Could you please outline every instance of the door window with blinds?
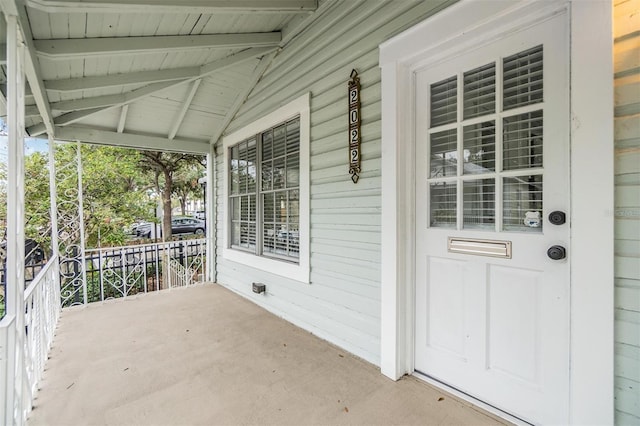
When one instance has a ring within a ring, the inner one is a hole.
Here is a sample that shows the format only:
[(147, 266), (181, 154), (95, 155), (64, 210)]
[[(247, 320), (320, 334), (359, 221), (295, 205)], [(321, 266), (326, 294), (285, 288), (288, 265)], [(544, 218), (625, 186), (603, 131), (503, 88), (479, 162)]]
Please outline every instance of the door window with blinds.
[(542, 232), (543, 156), (543, 47), (537, 46), (507, 57), (467, 70), (430, 84), (429, 117), (429, 171), (430, 227), (439, 228)]
[(264, 131), (229, 147), (228, 165), (230, 186), (229, 201), (230, 217), (230, 247), (262, 256), (297, 262), (299, 258), (300, 244), (299, 208), (300, 192), (300, 118), (296, 117)]

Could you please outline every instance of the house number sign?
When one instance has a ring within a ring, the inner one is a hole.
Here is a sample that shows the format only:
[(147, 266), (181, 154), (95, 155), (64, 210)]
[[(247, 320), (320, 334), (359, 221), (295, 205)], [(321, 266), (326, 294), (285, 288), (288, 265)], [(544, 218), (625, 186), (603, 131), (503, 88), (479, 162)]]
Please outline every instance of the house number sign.
[(361, 139), (360, 99), (360, 82), (357, 71), (353, 68), (348, 83), (348, 102), (349, 142), (349, 172), (354, 183), (358, 182), (361, 169), (360, 151)]

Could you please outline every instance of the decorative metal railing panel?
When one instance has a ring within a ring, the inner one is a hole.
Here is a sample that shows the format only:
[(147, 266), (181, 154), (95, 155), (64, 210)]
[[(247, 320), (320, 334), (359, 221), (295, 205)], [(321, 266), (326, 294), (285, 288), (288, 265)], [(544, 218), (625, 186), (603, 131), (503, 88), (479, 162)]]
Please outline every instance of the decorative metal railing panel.
[(55, 329), (60, 313), (60, 289), (58, 284), (59, 268), (58, 257), (53, 257), (34, 279), (25, 291), (25, 326), (26, 336), (24, 344), (25, 367), (24, 384), (25, 398), (32, 401), (43, 372), (48, 353), (52, 343)]
[[(82, 164), (79, 142), (77, 148), (77, 155), (70, 161), (65, 164), (56, 164), (55, 175), (57, 188), (72, 188), (57, 193), (58, 239), (60, 267), (61, 306), (64, 307), (83, 304), (87, 303), (87, 292), (85, 276), (84, 243), (84, 234), (82, 189)], [(65, 186), (62, 182), (68, 182)]]
[[(205, 278), (206, 239), (190, 239), (179, 241), (85, 250), (86, 268), (87, 302), (94, 302), (130, 296), (141, 293), (145, 293), (179, 286), (172, 282), (178, 278), (174, 277), (164, 271), (173, 271), (180, 265), (183, 271), (181, 277), (181, 286), (204, 282)], [(167, 263), (174, 267), (166, 267)]]

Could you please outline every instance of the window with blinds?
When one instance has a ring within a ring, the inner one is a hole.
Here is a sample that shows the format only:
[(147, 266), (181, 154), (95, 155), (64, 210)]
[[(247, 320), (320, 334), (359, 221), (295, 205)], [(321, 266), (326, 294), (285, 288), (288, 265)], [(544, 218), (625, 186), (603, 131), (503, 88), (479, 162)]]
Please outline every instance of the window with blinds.
[[(543, 160), (543, 47), (540, 45), (469, 70), (464, 70), (443, 80), (430, 84), (429, 121), (429, 172), (430, 226), (457, 229), (484, 229), (498, 231), (517, 231), (542, 232), (542, 221), (535, 219), (542, 216)], [(500, 214), (496, 215), (496, 209), (501, 209)]]
[(260, 133), (229, 148), (230, 192), (229, 196), (230, 216), (230, 248), (248, 251), (257, 255), (287, 260), (296, 262), (299, 257), (300, 139), (300, 119), (297, 117)]

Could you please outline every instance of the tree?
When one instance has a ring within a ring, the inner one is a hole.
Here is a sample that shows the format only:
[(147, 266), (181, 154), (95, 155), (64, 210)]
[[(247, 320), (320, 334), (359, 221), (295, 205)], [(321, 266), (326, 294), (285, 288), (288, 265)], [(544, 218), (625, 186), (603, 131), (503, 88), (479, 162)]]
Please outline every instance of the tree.
[[(127, 236), (123, 228), (137, 219), (149, 219), (152, 215), (150, 206), (153, 202), (148, 199), (147, 191), (154, 186), (148, 176), (139, 169), (140, 155), (136, 150), (89, 145), (81, 145), (82, 158), (83, 208), (85, 234), (87, 247), (93, 247), (106, 244), (110, 245), (125, 244)], [(26, 235), (42, 244), (48, 239), (47, 232), (50, 226), (50, 209), (49, 172), (47, 156), (39, 151), (25, 157), (25, 179)], [(75, 162), (77, 145), (73, 144), (57, 144), (55, 152), (56, 167), (59, 169)], [(77, 177), (73, 170), (71, 174), (72, 178), (57, 181), (57, 194), (77, 194)], [(64, 206), (60, 206), (60, 210), (64, 211)]]
[(153, 151), (143, 151), (141, 154), (141, 163), (142, 168), (153, 173), (153, 177), (157, 192), (161, 194), (162, 198), (163, 212), (163, 221), (162, 225), (163, 235), (166, 240), (170, 239), (172, 235), (171, 223), (172, 215), (172, 195), (175, 189), (175, 184), (177, 175), (184, 170), (192, 167), (203, 166), (202, 162), (204, 157), (196, 155)]
[(204, 169), (201, 164), (195, 164), (186, 166), (176, 172), (173, 184), (173, 194), (177, 197), (180, 204), (182, 216), (186, 214), (186, 204), (189, 199), (198, 199), (202, 197), (202, 193), (201, 188), (198, 182), (199, 178), (203, 177)]
[(95, 246), (99, 237), (102, 242), (109, 244), (123, 244), (126, 240), (124, 227), (139, 218), (148, 219), (151, 213), (150, 202), (146, 191), (154, 186), (147, 174), (141, 173), (139, 168), (140, 154), (137, 150), (90, 145), (81, 145), (82, 157), (84, 210), (87, 239), (87, 244)]
[(25, 174), (25, 236), (36, 241), (40, 246), (44, 247), (46, 251), (50, 251), (50, 232), (51, 228), (50, 217), (51, 213), (50, 204), (50, 193), (49, 178), (48, 155), (41, 152), (35, 152), (30, 155), (26, 156), (24, 160)]

